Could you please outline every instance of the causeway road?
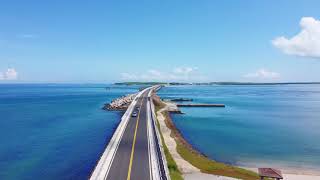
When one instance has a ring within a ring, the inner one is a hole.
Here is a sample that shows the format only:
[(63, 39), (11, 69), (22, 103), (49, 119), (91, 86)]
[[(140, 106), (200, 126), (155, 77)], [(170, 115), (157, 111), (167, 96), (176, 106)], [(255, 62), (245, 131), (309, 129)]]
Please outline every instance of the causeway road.
[[(118, 127), (93, 172), (91, 175), (90, 180), (153, 180), (161, 178), (154, 178), (156, 173), (162, 172), (158, 168), (159, 160), (161, 157), (160, 153), (156, 153), (157, 141), (154, 134), (154, 130), (151, 119), (150, 96), (150, 92), (155, 88), (147, 88), (139, 93), (133, 101), (124, 115)], [(156, 166), (154, 159), (157, 159)]]

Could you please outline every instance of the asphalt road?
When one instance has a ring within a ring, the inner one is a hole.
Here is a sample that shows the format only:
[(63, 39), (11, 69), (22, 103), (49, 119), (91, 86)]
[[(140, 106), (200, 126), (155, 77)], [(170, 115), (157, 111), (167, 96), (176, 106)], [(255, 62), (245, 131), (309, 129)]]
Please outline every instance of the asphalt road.
[[(150, 180), (150, 175), (148, 143), (147, 128), (147, 97), (149, 90), (148, 90), (139, 98), (134, 111), (138, 112), (138, 116), (136, 117), (132, 117), (131, 116), (123, 135), (118, 148), (111, 166), (109, 172), (106, 177), (107, 180)], [(138, 111), (136, 107), (140, 107), (140, 110)]]

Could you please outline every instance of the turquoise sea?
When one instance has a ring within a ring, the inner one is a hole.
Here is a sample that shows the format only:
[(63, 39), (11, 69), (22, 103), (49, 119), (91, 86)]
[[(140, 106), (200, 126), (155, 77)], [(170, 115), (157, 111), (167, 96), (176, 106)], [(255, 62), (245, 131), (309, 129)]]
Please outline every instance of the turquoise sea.
[(110, 101), (114, 98), (130, 93), (138, 91), (138, 87), (113, 86), (109, 89), (104, 88), (110, 85), (84, 85), (30, 84), (8, 85), (0, 84), (0, 180), (19, 180), (50, 179), (54, 180), (73, 179), (87, 179), (109, 140), (113, 132), (120, 120), (121, 113), (117, 112), (110, 112), (102, 110), (103, 104)]
[[(173, 120), (186, 139), (197, 149), (211, 158), (223, 162), (245, 166), (271, 166), (304, 169), (320, 169), (320, 85), (288, 85), (266, 86), (224, 86), (172, 86), (163, 88), (159, 93), (162, 98), (193, 98), (195, 103), (225, 103), (227, 108), (182, 108), (184, 115), (173, 115)], [(139, 86), (92, 85), (43, 84), (0, 84), (0, 179), (26, 180), (33, 179), (87, 179), (112, 135), (120, 120), (122, 113), (105, 111), (101, 109), (104, 103), (108, 102), (117, 97), (138, 91)]]
[(180, 115), (176, 114), (172, 116), (174, 122), (184, 137), (198, 150), (212, 159), (219, 161), (241, 166), (252, 167), (275, 167), (289, 171), (307, 171), (320, 172), (320, 85), (260, 85), (256, 86), (252, 85), (217, 85), (213, 86), (172, 86), (164, 88), (158, 93), (163, 98), (192, 98), (194, 103), (221, 103), (226, 105), (226, 108), (181, 108), (185, 114)]

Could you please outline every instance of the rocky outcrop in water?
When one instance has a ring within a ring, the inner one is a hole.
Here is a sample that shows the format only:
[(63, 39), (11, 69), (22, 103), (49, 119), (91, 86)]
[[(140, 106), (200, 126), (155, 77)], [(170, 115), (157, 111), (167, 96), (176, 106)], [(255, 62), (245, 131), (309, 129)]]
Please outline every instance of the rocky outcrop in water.
[(105, 104), (105, 107), (104, 105), (103, 109), (108, 110), (126, 110), (131, 103), (133, 101), (137, 94), (135, 93), (136, 94), (131, 94), (115, 99), (109, 103)]

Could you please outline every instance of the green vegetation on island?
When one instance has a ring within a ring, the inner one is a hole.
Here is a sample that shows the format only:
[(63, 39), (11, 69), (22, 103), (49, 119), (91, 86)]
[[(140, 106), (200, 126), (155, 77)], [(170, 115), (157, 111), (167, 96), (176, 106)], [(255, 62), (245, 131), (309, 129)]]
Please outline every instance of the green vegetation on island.
[(275, 82), (273, 83), (269, 82), (271, 83), (266, 83), (250, 82), (210, 82), (209, 85), (286, 85), (303, 84), (320, 84), (320, 82), (283, 82), (275, 83)]
[(195, 82), (191, 83), (181, 82), (119, 82), (117, 83), (113, 83), (116, 85), (143, 85), (147, 86), (158, 85), (282, 85), (309, 84), (320, 84), (320, 82), (277, 82), (279, 83), (273, 82), (232, 82)]

